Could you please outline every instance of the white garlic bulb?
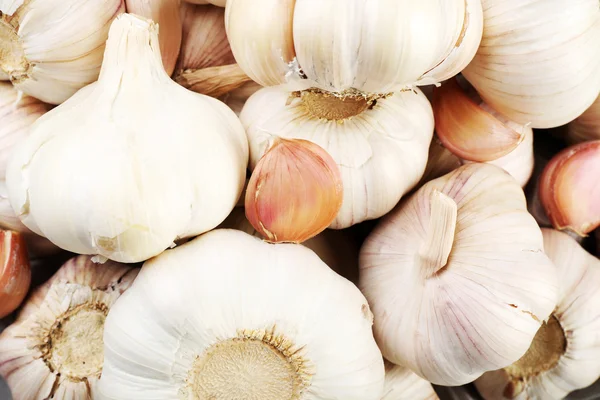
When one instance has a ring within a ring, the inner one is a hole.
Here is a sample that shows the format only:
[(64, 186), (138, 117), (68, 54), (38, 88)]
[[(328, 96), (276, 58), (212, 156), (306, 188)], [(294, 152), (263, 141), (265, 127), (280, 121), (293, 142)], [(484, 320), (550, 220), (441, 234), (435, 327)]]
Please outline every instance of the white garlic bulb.
[(559, 272), (559, 302), (549, 321), (540, 328), (528, 352), (514, 364), (501, 370), (486, 373), (475, 382), (476, 387), (486, 400), (512, 399), (519, 400), (562, 400), (569, 392), (589, 386), (600, 377), (600, 292), (598, 288), (600, 284), (600, 261), (585, 251), (575, 240), (565, 233), (544, 227), (543, 231), (545, 251), (557, 267)]
[(361, 250), (359, 286), (369, 301), (375, 317), (374, 328), (375, 336), (385, 358), (396, 364), (404, 365), (432, 383), (450, 386), (471, 382), (485, 372), (502, 368), (518, 360), (526, 351), (543, 321), (549, 317), (557, 301), (557, 282), (556, 269), (543, 251), (543, 239), (540, 230), (532, 216), (527, 212), (524, 193), (516, 181), (500, 168), (486, 164), (470, 164), (461, 167), (442, 177), (427, 183), (384, 218), (367, 239)]
[(355, 90), (366, 93), (386, 93), (398, 91), (412, 85), (437, 83), (458, 74), (473, 57), (481, 40), (483, 20), (480, 0), (376, 0), (366, 2), (362, 0), (331, 0), (323, 3), (310, 0), (229, 0), (226, 9), (226, 29), (233, 53), (240, 66), (252, 79), (264, 86), (274, 86), (288, 82), (300, 84), (304, 89), (313, 87), (332, 92)]
[(478, 53), (462, 74), (477, 90), (486, 103), (513, 121), (523, 124), (530, 124), (534, 128), (548, 128), (560, 126), (573, 120), (588, 108), (600, 92), (600, 8), (598, 0), (581, 0), (574, 2), (570, 0), (482, 0), (484, 19), (483, 37)]
[(64, 249), (81, 254), (94, 254), (120, 262), (138, 262), (159, 254), (179, 238), (194, 236), (213, 228), (225, 219), (236, 203), (244, 185), (248, 153), (247, 142), (242, 125), (232, 111), (220, 101), (188, 91), (171, 80), (162, 67), (156, 23), (130, 14), (123, 14), (116, 19), (111, 28), (99, 81), (83, 89), (65, 103), (49, 112), (35, 123), (28, 138), (19, 146), (9, 165), (7, 184), (11, 205), (26, 226)]
[(333, 157), (341, 171), (344, 189), (343, 207), (330, 227), (335, 229), (344, 228), (363, 221), (380, 217), (391, 210), (405, 193), (409, 191), (420, 179), (426, 166), (428, 149), (433, 133), (433, 116), (431, 106), (423, 93), (418, 90), (395, 93), (387, 98), (372, 100), (361, 98), (340, 98), (317, 92), (289, 93), (283, 86), (260, 89), (247, 100), (240, 116), (250, 142), (250, 168), (253, 169), (276, 137), (303, 139), (311, 141), (322, 147)]
[(579, 143), (585, 141), (600, 139), (600, 95), (593, 104), (580, 116), (568, 125), (568, 129), (567, 138), (571, 144)]
[(97, 383), (102, 370), (103, 358), (103, 334), (104, 322), (109, 309), (134, 280), (139, 270), (111, 262), (100, 265), (94, 264), (89, 257), (79, 256), (70, 260), (47, 282), (33, 292), (18, 315), (17, 320), (0, 334), (0, 373), (6, 380), (15, 399), (22, 400), (54, 399), (58, 400), (95, 399)]
[(104, 341), (104, 367), (99, 389), (102, 399), (231, 399), (262, 400), (302, 399), (309, 400), (380, 400), (384, 381), (384, 364), (372, 335), (372, 315), (364, 297), (353, 284), (333, 272), (310, 249), (294, 244), (269, 244), (240, 231), (218, 228), (146, 262), (132, 287), (111, 310), (106, 322)]
[(386, 360), (385, 365), (386, 373), (382, 400), (439, 400), (438, 396), (434, 390), (430, 382), (427, 381), (415, 374), (408, 368), (392, 364)]
[(18, 90), (51, 104), (60, 104), (81, 88), (97, 79), (102, 61), (105, 43), (110, 25), (115, 17), (125, 11), (124, 0), (1, 0), (0, 5), (0, 68)]

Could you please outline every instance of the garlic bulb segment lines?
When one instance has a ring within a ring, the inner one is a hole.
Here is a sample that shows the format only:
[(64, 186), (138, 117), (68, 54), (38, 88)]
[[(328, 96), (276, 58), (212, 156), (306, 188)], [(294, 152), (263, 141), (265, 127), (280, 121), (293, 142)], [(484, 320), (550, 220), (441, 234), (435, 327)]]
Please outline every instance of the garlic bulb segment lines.
[(340, 211), (330, 227), (336, 229), (345, 228), (363, 221), (380, 217), (391, 210), (405, 193), (409, 191), (420, 180), (426, 165), (428, 148), (433, 134), (433, 114), (429, 102), (419, 90), (394, 93), (384, 98), (375, 99), (359, 96), (340, 97), (315, 90), (291, 92), (280, 86), (260, 89), (248, 99), (240, 115), (240, 119), (246, 130), (250, 146), (250, 168), (254, 169), (260, 159), (267, 150), (275, 137), (308, 140), (322, 147), (335, 161), (340, 169), (344, 191), (344, 200)]
[(385, 380), (382, 400), (440, 400), (430, 383), (412, 372), (409, 368), (395, 365), (385, 360)]
[(423, 378), (435, 384), (454, 386), (471, 382), (485, 372), (502, 368), (518, 360), (526, 351), (543, 321), (547, 319), (557, 303), (557, 278), (555, 268), (543, 251), (542, 235), (534, 219), (527, 212), (523, 191), (514, 179), (498, 167), (486, 164), (468, 164), (427, 183), (382, 219), (363, 245), (360, 257), (359, 286), (373, 309), (375, 337), (385, 358), (398, 365), (404, 365)]
[(600, 95), (593, 104), (579, 117), (569, 124), (567, 138), (572, 143), (579, 143), (585, 141), (600, 139)]
[(124, 0), (101, 0), (97, 1), (77, 0), (22, 0), (0, 4), (0, 71), (9, 78), (16, 88), (29, 95), (51, 104), (60, 104), (73, 95), (76, 91), (97, 79), (102, 60), (109, 27), (114, 18), (125, 11)]
[[(240, 231), (217, 228), (181, 246), (167, 251), (147, 262), (130, 290), (111, 310), (105, 328), (105, 362), (99, 389), (103, 398), (136, 400), (157, 397), (164, 399), (193, 398), (243, 399), (252, 400), (311, 399), (380, 400), (384, 381), (384, 363), (372, 335), (372, 316), (365, 299), (355, 286), (329, 269), (311, 250), (297, 244), (269, 244)], [(150, 294), (159, 286), (164, 296)], [(147, 348), (153, 348), (153, 357), (148, 357)]]
[(31, 272), (26, 244), (22, 235), (16, 232), (10, 231), (0, 230), (0, 318), (4, 318), (15, 310), (21, 303), (28, 292), (31, 280)]
[(52, 398), (57, 400), (96, 398), (96, 386), (102, 370), (103, 358), (103, 338), (104, 322), (109, 309), (123, 292), (130, 286), (138, 271), (110, 261), (102, 265), (95, 265), (88, 256), (79, 256), (70, 260), (47, 282), (33, 292), (18, 315), (16, 321), (0, 334), (0, 374), (5, 378), (15, 399), (28, 400)]

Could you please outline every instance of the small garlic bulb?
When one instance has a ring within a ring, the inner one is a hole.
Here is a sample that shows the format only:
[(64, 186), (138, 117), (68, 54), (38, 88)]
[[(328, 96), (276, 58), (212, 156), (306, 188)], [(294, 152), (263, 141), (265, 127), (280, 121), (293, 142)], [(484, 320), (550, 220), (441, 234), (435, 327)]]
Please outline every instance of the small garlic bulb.
[(99, 73), (110, 24), (116, 16), (125, 11), (124, 0), (0, 0), (0, 68), (18, 90), (50, 104), (60, 104), (70, 97), (79, 89), (97, 79)]
[(237, 202), (245, 181), (248, 152), (246, 135), (237, 117), (220, 101), (188, 91), (172, 81), (164, 71), (160, 55), (157, 24), (130, 14), (121, 14), (112, 25), (99, 81), (81, 90), (67, 102), (49, 112), (32, 127), (30, 136), (18, 147), (9, 165), (7, 184), (11, 205), (26, 226), (64, 249), (81, 254), (92, 254), (122, 262), (138, 262), (159, 254), (177, 239), (194, 236), (213, 228), (225, 219)]
[(345, 228), (363, 221), (380, 217), (390, 211), (405, 193), (412, 189), (420, 179), (426, 166), (428, 149), (433, 133), (433, 115), (430, 104), (420, 90), (395, 93), (388, 97), (375, 100), (367, 98), (341, 98), (316, 91), (290, 92), (281, 86), (261, 89), (248, 99), (240, 115), (250, 143), (250, 168), (254, 169), (259, 160), (268, 149), (274, 138), (279, 137), (289, 139), (294, 138), (312, 141), (327, 151), (337, 163), (341, 171), (344, 190), (344, 198), (342, 208), (330, 227), (336, 229)]
[(486, 373), (474, 383), (485, 400), (513, 399), (518, 400), (560, 400), (572, 391), (586, 387), (595, 382), (600, 376), (600, 293), (598, 289), (600, 282), (600, 261), (588, 253), (573, 239), (566, 234), (550, 229), (543, 228), (545, 251), (559, 270), (559, 298), (557, 306), (548, 322), (541, 327), (526, 354), (514, 364), (503, 369)]
[(518, 360), (526, 351), (543, 321), (549, 317), (556, 304), (557, 294), (557, 279), (555, 267), (544, 253), (542, 235), (533, 217), (527, 212), (524, 194), (516, 181), (500, 168), (486, 164), (470, 164), (461, 167), (442, 177), (427, 183), (384, 218), (367, 239), (361, 250), (359, 284), (373, 310), (375, 336), (385, 358), (396, 364), (404, 365), (432, 383), (453, 386), (471, 382), (485, 372), (502, 368)]
[(476, 89), (487, 104), (513, 121), (536, 128), (549, 128), (563, 125), (573, 120), (590, 106), (600, 91), (600, 10), (598, 0), (582, 0), (574, 2), (570, 0), (482, 0), (484, 20), (483, 38), (477, 54), (463, 74)]
[(294, 244), (269, 244), (240, 231), (219, 229), (204, 234), (181, 246), (167, 251), (145, 263), (132, 288), (111, 310), (106, 322), (104, 341), (104, 366), (99, 388), (101, 398), (131, 400), (156, 398), (165, 399), (330, 400), (381, 400), (385, 365), (372, 335), (372, 316), (365, 298), (354, 285), (331, 270), (310, 249)]
[(600, 95), (590, 108), (589, 108), (580, 116), (568, 125), (567, 139), (574, 144), (586, 141), (600, 139)]
[(415, 374), (408, 368), (392, 364), (386, 360), (385, 365), (386, 373), (382, 400), (439, 400), (438, 396), (434, 390), (430, 382), (427, 381)]
[(14, 311), (21, 303), (28, 292), (31, 281), (31, 270), (25, 240), (21, 234), (12, 231), (0, 230), (0, 319), (5, 317)]
[(100, 266), (92, 263), (89, 257), (79, 256), (70, 260), (47, 282), (33, 292), (18, 315), (17, 320), (0, 334), (0, 373), (8, 384), (15, 399), (22, 400), (52, 399), (56, 400), (87, 399), (96, 398), (96, 386), (102, 370), (103, 358), (103, 338), (104, 324), (108, 311), (123, 292), (131, 285), (138, 271), (110, 261)]

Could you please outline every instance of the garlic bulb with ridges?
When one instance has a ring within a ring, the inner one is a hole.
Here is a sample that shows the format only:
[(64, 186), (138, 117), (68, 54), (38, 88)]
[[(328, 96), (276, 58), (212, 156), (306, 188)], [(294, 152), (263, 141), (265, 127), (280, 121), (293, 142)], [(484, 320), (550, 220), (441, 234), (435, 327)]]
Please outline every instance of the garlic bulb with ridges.
[(514, 399), (519, 400), (544, 400), (561, 399), (571, 392), (589, 386), (600, 377), (600, 337), (597, 333), (600, 329), (600, 293), (597, 289), (600, 284), (600, 261), (588, 253), (570, 236), (552, 229), (542, 228), (545, 251), (559, 270), (559, 298), (557, 306), (548, 323), (541, 328), (525, 356), (514, 364), (501, 370), (486, 373), (474, 383), (486, 400)]
[(218, 100), (191, 92), (174, 83), (164, 71), (160, 55), (157, 24), (130, 14), (121, 14), (112, 25), (99, 81), (81, 90), (65, 103), (46, 114), (35, 123), (28, 138), (19, 146), (9, 165), (7, 184), (11, 204), (25, 225), (62, 248), (80, 254), (96, 254), (115, 261), (136, 262), (157, 255), (179, 238), (190, 237), (214, 228), (226, 217), (237, 202), (245, 181), (248, 145), (242, 126), (234, 113)]
[[(181, 246), (169, 250), (146, 262), (132, 287), (110, 311), (104, 332), (105, 354), (104, 367), (99, 389), (102, 399), (193, 399), (300, 400), (377, 400), (381, 399), (384, 377), (383, 360), (372, 336), (372, 317), (366, 300), (354, 285), (332, 271), (310, 249), (294, 244), (268, 244), (241, 231), (218, 229), (204, 234)], [(158, 298), (154, 293), (158, 289), (164, 294)], [(151, 347), (153, 356), (147, 356)]]
[(382, 400), (439, 400), (438, 396), (434, 390), (430, 382), (427, 381), (415, 374), (410, 369), (401, 366), (395, 365), (385, 360), (385, 367), (386, 371), (383, 395)]
[(427, 183), (383, 219), (367, 239), (361, 250), (359, 284), (373, 310), (375, 336), (385, 358), (396, 364), (404, 365), (432, 383), (453, 386), (471, 382), (485, 372), (502, 368), (518, 360), (526, 351), (543, 321), (549, 317), (556, 304), (557, 290), (556, 268), (544, 253), (542, 234), (534, 219), (527, 211), (523, 191), (510, 175), (496, 166), (485, 164), (469, 164)]
[(433, 134), (433, 116), (430, 104), (420, 90), (398, 92), (386, 98), (376, 100), (349, 98), (343, 99), (318, 92), (307, 91), (300, 93), (287, 91), (283, 86), (260, 89), (247, 100), (240, 116), (250, 142), (250, 168), (254, 169), (258, 161), (267, 150), (274, 137), (305, 139), (314, 142), (326, 150), (337, 163), (341, 171), (344, 190), (343, 206), (330, 227), (335, 229), (344, 228), (363, 221), (380, 217), (392, 209), (404, 194), (410, 190), (421, 178), (426, 165), (428, 148)]
[(590, 106), (600, 91), (600, 6), (597, 0), (482, 0), (484, 19), (483, 38), (477, 54), (463, 74), (477, 90), (486, 103), (513, 121), (523, 124), (530, 124), (534, 128), (548, 128), (560, 126), (573, 120)]
[(594, 140), (600, 139), (600, 95), (593, 104), (580, 116), (568, 125), (568, 129), (567, 138), (570, 143), (579, 143), (583, 141)]
[(0, 70), (9, 76), (16, 88), (47, 103), (56, 104), (62, 103), (79, 89), (97, 79), (102, 61), (104, 46), (112, 20), (126, 9), (123, 0), (101, 0), (97, 1), (79, 0), (1, 0), (0, 5)]
[(15, 322), (0, 334), (0, 374), (5, 378), (15, 399), (23, 400), (52, 399), (63, 400), (96, 398), (96, 386), (102, 370), (103, 358), (103, 345), (102, 338), (105, 318), (110, 308), (124, 291), (131, 285), (139, 270), (109, 261), (103, 265), (94, 264), (88, 256), (78, 256), (66, 262), (50, 280), (35, 290), (26, 301)]

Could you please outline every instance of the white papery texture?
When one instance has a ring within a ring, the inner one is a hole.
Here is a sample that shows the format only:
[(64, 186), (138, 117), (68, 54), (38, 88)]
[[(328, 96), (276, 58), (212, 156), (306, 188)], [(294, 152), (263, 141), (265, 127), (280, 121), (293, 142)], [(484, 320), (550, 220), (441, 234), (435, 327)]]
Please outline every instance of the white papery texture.
[(396, 365), (386, 362), (385, 364), (386, 372), (383, 396), (380, 400), (440, 400), (429, 381), (427, 381), (415, 374), (409, 369), (405, 367)]
[(301, 398), (307, 400), (379, 400), (383, 386), (384, 372), (383, 361), (372, 335), (370, 313), (365, 299), (355, 286), (329, 269), (313, 252), (302, 246), (290, 244), (270, 245), (241, 231), (216, 229), (147, 262), (132, 287), (110, 311), (105, 328), (105, 362), (99, 389), (103, 399), (162, 399), (178, 399), (194, 360), (212, 345), (222, 340), (238, 337), (240, 330), (269, 330), (273, 328), (303, 350), (302, 355), (315, 368), (310, 385)]
[(585, 141), (596, 140), (600, 139), (600, 97), (598, 97), (594, 103), (580, 116), (568, 125), (568, 140), (572, 143), (579, 143)]

